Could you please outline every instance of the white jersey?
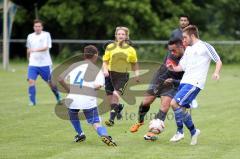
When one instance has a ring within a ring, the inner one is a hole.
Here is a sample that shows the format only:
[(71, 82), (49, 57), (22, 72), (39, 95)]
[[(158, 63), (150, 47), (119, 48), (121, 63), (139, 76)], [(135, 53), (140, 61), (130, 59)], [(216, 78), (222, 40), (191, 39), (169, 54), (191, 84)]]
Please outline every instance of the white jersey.
[(201, 89), (203, 89), (205, 84), (209, 67), (211, 60), (211, 59), (216, 62), (220, 60), (219, 56), (213, 47), (209, 44), (200, 40), (193, 45), (187, 47), (182, 58), (179, 63), (182, 68), (185, 72), (181, 81), (181, 83), (191, 84), (192, 85), (197, 87)]
[[(39, 34), (36, 34), (35, 32), (28, 35), (27, 40), (26, 47), (30, 49), (39, 48), (47, 47), (50, 48), (52, 47), (52, 43), (50, 34), (47, 32), (43, 31)], [(49, 49), (48, 50), (40, 52), (32, 52), (30, 53), (29, 62), (29, 66), (37, 66), (39, 67), (44, 66), (48, 66), (52, 65), (52, 61), (50, 56)]]
[[(68, 76), (70, 80), (69, 82), (70, 84), (70, 93), (66, 97), (72, 99), (72, 101), (68, 107), (71, 109), (88, 109), (92, 108), (97, 107), (97, 91), (95, 90), (95, 86), (97, 85), (104, 86), (105, 80), (103, 73), (101, 70), (98, 73), (94, 78), (96, 79), (91, 80), (85, 78), (90, 75), (86, 75), (86, 71), (89, 66), (88, 62), (83, 64), (79, 65), (70, 72)], [(90, 74), (94, 76), (91, 69), (87, 70), (91, 73)], [(95, 71), (97, 70), (94, 67)], [(84, 88), (88, 87), (87, 88), (87, 89)]]

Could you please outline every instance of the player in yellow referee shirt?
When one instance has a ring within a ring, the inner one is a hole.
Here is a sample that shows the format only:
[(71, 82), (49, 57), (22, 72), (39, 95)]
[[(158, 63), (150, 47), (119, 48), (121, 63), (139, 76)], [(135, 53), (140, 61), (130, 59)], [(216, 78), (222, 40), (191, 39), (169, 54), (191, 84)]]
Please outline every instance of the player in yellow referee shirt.
[(129, 71), (134, 71), (135, 75), (135, 79), (138, 83), (139, 81), (139, 72), (137, 60), (137, 55), (135, 49), (130, 45), (129, 44), (129, 29), (125, 27), (117, 27), (115, 33), (115, 42), (109, 44), (106, 48), (105, 53), (103, 57), (103, 70), (105, 77), (105, 87), (106, 93), (110, 101), (111, 107), (110, 118), (104, 123), (108, 126), (113, 126), (114, 124), (114, 120), (116, 116), (120, 111), (122, 108), (119, 102), (120, 95), (123, 95), (124, 91), (124, 88), (129, 79)]

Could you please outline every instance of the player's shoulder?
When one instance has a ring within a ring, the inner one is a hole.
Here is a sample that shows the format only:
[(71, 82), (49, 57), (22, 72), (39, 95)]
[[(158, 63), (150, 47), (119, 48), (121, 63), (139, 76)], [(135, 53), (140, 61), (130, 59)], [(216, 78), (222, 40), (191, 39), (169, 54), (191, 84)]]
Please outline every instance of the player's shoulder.
[(42, 31), (41, 34), (41, 35), (46, 36), (50, 36), (50, 33), (46, 31)]
[(214, 47), (212, 45), (207, 42), (200, 40), (199, 41), (196, 46), (197, 46), (197, 50), (202, 51), (210, 50)]
[(173, 30), (172, 33), (179, 32), (181, 32), (180, 28), (177, 28)]
[(136, 52), (135, 48), (132, 46), (128, 44), (126, 44), (126, 48), (131, 52)]
[(35, 34), (35, 32), (31, 32), (33, 33), (28, 34), (27, 38), (30, 38), (34, 36)]
[(185, 53), (190, 51), (192, 47), (191, 46), (187, 46), (185, 49)]
[(112, 48), (116, 46), (116, 43), (114, 42), (110, 42), (107, 46), (106, 48), (108, 49)]

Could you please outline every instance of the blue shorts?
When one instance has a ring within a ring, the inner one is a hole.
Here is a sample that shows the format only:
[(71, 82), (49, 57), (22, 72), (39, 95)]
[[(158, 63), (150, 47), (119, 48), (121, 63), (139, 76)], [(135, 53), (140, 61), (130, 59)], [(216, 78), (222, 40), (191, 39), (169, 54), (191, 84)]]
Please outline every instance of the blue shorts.
[(40, 75), (44, 81), (49, 82), (51, 79), (51, 66), (44, 66), (40, 67), (34, 66), (28, 66), (28, 81), (29, 79), (36, 80), (38, 76), (39, 75)]
[(180, 84), (179, 89), (178, 87), (178, 91), (174, 97), (175, 101), (181, 106), (188, 108), (191, 106), (189, 105), (196, 97), (200, 91), (201, 89), (197, 87), (190, 84)]
[[(91, 124), (100, 123), (100, 118), (99, 116), (97, 107), (93, 107), (95, 108), (88, 109), (84, 109), (83, 112), (85, 116), (88, 123)], [(69, 109), (69, 111), (71, 111), (75, 113), (78, 113), (79, 111), (79, 109)]]

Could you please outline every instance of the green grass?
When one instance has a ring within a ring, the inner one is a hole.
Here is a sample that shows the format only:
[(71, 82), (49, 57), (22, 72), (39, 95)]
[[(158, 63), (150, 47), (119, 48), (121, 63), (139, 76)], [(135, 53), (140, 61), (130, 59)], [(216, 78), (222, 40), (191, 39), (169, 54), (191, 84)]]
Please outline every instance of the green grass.
[[(147, 159), (166, 158), (190, 159), (199, 158), (237, 159), (240, 155), (240, 140), (239, 136), (240, 126), (240, 107), (239, 109), (240, 100), (239, 96), (240, 92), (240, 77), (239, 73), (240, 69), (240, 65), (224, 66), (221, 76), (221, 80), (218, 82), (211, 80), (209, 76), (205, 90), (200, 93), (198, 100), (200, 107), (193, 111), (193, 119), (197, 127), (201, 129), (201, 134), (199, 138), (199, 144), (195, 146), (189, 146), (190, 140), (189, 132), (185, 129), (185, 139), (179, 143), (173, 144), (168, 141), (175, 132), (176, 127), (171, 115), (172, 111), (169, 112), (169, 119), (165, 121), (166, 127), (164, 133), (160, 134), (160, 139), (155, 142), (147, 142), (143, 140), (143, 136), (147, 130), (147, 123), (138, 132), (132, 135), (129, 131), (129, 127), (135, 122), (137, 111), (141, 98), (138, 98), (137, 103), (133, 106), (126, 106), (124, 110), (124, 118), (121, 122), (116, 122), (116, 126), (112, 128), (108, 128), (108, 131), (117, 143), (118, 147), (114, 148), (104, 145), (90, 126), (85, 121), (81, 122), (88, 139), (82, 143), (76, 143), (72, 142), (75, 133), (69, 122), (58, 118), (54, 113), (55, 101), (53, 96), (47, 85), (39, 78), (37, 82), (37, 99), (38, 105), (35, 107), (28, 107), (28, 100), (26, 74), (27, 65), (15, 64), (11, 67), (16, 69), (15, 73), (11, 71), (7, 72), (0, 70), (0, 84), (1, 88), (0, 97), (0, 158), (6, 158), (39, 159), (46, 158), (50, 159), (91, 158), (143, 158)], [(151, 112), (155, 112), (159, 106), (159, 98), (152, 106)], [(108, 113), (102, 116), (103, 121), (108, 118)], [(212, 67), (208, 75), (212, 74)]]

